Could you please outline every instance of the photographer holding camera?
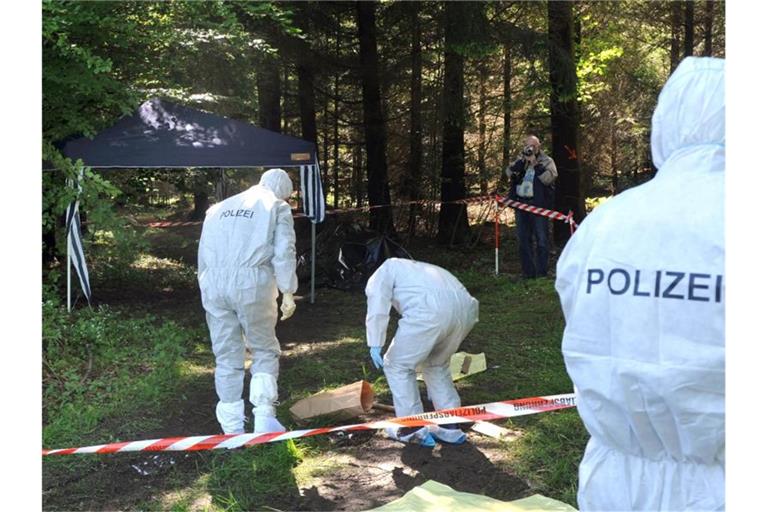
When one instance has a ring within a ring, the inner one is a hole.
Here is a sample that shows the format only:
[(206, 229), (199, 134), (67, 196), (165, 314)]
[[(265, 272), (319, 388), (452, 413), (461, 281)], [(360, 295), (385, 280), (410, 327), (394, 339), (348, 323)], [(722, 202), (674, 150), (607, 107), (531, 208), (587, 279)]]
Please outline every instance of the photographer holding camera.
[[(507, 197), (527, 204), (548, 209), (553, 209), (555, 181), (558, 175), (554, 161), (540, 150), (540, 141), (535, 135), (526, 136), (524, 149), (518, 159), (505, 170), (505, 174), (510, 180), (511, 189)], [(549, 252), (549, 218), (516, 209), (515, 216), (523, 275), (525, 278), (546, 277)]]

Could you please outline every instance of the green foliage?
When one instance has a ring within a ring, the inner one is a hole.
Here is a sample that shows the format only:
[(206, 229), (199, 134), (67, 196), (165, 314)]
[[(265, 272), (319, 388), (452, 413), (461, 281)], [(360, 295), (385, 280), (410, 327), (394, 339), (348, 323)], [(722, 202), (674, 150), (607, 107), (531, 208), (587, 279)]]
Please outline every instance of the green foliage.
[(585, 204), (587, 212), (591, 212), (596, 208), (610, 199), (612, 197), (589, 197), (585, 199)]
[(48, 0), (42, 4), (43, 39), (43, 142), (53, 142), (74, 134), (92, 135), (106, 122), (119, 113), (127, 113), (133, 108), (134, 102), (125, 84), (121, 83), (108, 53), (103, 51), (110, 39), (122, 39), (136, 33), (130, 20), (121, 15), (121, 9), (114, 3), (88, 2), (65, 2)]
[(125, 432), (126, 425), (116, 431), (100, 432), (102, 422), (116, 414), (129, 415), (138, 410), (151, 411), (175, 392), (178, 380), (180, 358), (192, 336), (184, 329), (171, 322), (158, 325), (154, 317), (126, 319), (104, 306), (94, 309), (79, 310), (69, 314), (52, 295), (43, 301), (43, 411), (44, 415), (43, 444), (47, 447), (62, 447), (90, 442), (104, 442), (107, 437), (132, 435), (138, 432)]
[(217, 454), (212, 463), (212, 470), (209, 481), (209, 491), (215, 503), (228, 512), (236, 512), (253, 510), (272, 503), (299, 496), (293, 470), (301, 461), (304, 455), (301, 447), (292, 440), (286, 442), (262, 445), (246, 450)]
[[(71, 137), (92, 136), (124, 115), (132, 113), (140, 101), (152, 96), (168, 96), (184, 103), (225, 103), (220, 112), (238, 117), (253, 113), (255, 80), (252, 53), (274, 53), (274, 49), (246, 32), (235, 14), (235, 4), (226, 2), (99, 2), (46, 0), (42, 3), (43, 75), (43, 157), (57, 170), (43, 174), (43, 231), (55, 233), (58, 253), (63, 254), (65, 246), (62, 217), (66, 207), (75, 196), (75, 191), (65, 185), (77, 178), (83, 164), (64, 160), (54, 144)], [(85, 242), (89, 263), (102, 262), (112, 266), (125, 264), (141, 247), (135, 232), (115, 215), (113, 209), (115, 202), (142, 201), (150, 187), (146, 185), (159, 172), (139, 170), (115, 176), (114, 183), (85, 168), (80, 211), (87, 213), (89, 229)], [(250, 17), (272, 23), (285, 33), (296, 34), (290, 9), (272, 2), (241, 2), (236, 5), (247, 12)], [(211, 173), (175, 172), (172, 181), (180, 191), (206, 192), (212, 189)], [(115, 183), (131, 192), (130, 196), (122, 195)]]
[[(58, 255), (66, 252), (66, 240), (63, 216), (69, 203), (77, 197), (80, 201), (79, 208), (81, 215), (85, 214), (87, 222), (83, 234), (84, 249), (89, 266), (126, 267), (133, 259), (136, 253), (146, 247), (146, 242), (142, 240), (130, 224), (113, 209), (114, 202), (122, 192), (101, 175), (82, 165), (80, 159), (73, 164), (70, 159), (64, 157), (49, 143), (45, 143), (43, 157), (55, 166), (57, 171), (43, 172), (43, 200), (42, 223), (43, 231), (53, 231), (56, 235)], [(56, 284), (61, 273), (56, 272), (48, 272), (45, 280)], [(82, 190), (78, 193), (75, 185), (78, 181)]]
[(660, 36), (657, 10), (660, 4), (630, 2), (622, 3), (626, 10), (622, 16), (617, 16), (615, 10), (618, 3), (595, 2), (583, 5), (580, 16), (582, 27), (577, 74), (579, 78), (579, 97), (584, 128), (581, 133), (582, 162), (591, 172), (591, 186), (585, 193), (616, 193), (627, 187), (638, 184), (640, 176), (649, 165), (650, 159), (649, 137), (651, 116), (659, 91), (667, 76), (667, 63), (668, 53), (664, 43), (659, 43)]
[[(577, 74), (579, 81), (579, 101), (583, 102), (590, 101), (594, 94), (606, 90), (610, 85), (604, 81), (607, 69), (613, 61), (622, 57), (624, 53), (623, 48), (616, 46), (601, 48), (594, 48), (589, 53), (582, 52), (581, 58), (578, 62)], [(601, 43), (595, 46), (603, 46)]]

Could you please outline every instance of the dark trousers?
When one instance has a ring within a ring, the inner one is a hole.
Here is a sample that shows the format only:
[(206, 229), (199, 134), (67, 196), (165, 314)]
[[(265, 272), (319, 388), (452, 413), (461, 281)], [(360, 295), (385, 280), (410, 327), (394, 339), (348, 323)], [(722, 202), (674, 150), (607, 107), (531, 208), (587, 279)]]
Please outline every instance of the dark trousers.
[(549, 250), (549, 236), (548, 232), (549, 218), (516, 209), (515, 214), (521, 263), (524, 277), (528, 278), (539, 277), (546, 277), (547, 273)]

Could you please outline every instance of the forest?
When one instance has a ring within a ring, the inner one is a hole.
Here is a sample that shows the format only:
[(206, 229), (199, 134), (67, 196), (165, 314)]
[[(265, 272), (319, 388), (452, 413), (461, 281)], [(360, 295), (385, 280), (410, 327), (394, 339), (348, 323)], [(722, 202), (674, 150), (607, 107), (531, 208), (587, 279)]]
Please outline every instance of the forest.
[[(371, 382), (380, 402), (392, 401), (385, 377), (368, 365), (365, 343), (365, 301), (358, 283), (341, 283), (337, 260), (342, 243), (382, 234), (416, 258), (449, 268), (481, 303), (481, 320), (460, 350), (486, 353), (490, 370), (456, 383), (464, 405), (571, 391), (560, 352), (563, 321), (553, 283), (555, 260), (572, 233), (567, 223), (553, 222), (549, 278), (521, 280), (513, 212), (500, 214), (501, 266), (494, 271), (493, 201), (511, 189), (504, 170), (521, 155), (527, 135), (536, 135), (558, 169), (553, 209), (581, 223), (599, 204), (655, 177), (650, 144), (651, 118), (663, 85), (686, 56), (725, 57), (725, 2), (715, 1), (310, 1), (47, 1), (42, 2), (42, 108), (43, 444), (45, 449), (217, 432), (212, 354), (196, 276), (197, 246), (208, 207), (255, 184), (265, 168), (92, 168), (61, 153), (68, 140), (98, 135), (154, 97), (307, 141), (316, 147), (327, 218), (317, 226), (318, 293), (309, 303), (309, 222), (296, 218), (299, 287), (296, 316), (276, 328), (282, 349), (278, 416), (292, 430), (288, 406), (313, 393), (361, 379)], [(112, 455), (48, 458), (43, 461), (43, 505), (45, 510), (362, 510), (385, 504), (431, 478), (460, 490), (508, 501), (539, 493), (576, 507), (577, 469), (588, 436), (574, 409), (500, 422), (513, 434), (505, 441), (473, 434), (473, 447), (435, 457), (362, 433), (257, 446), (240, 451), (171, 455)], [(88, 301), (73, 277), (74, 308), (67, 312), (67, 205), (78, 198), (92, 298)], [(301, 213), (301, 199), (296, 191), (288, 202)]]

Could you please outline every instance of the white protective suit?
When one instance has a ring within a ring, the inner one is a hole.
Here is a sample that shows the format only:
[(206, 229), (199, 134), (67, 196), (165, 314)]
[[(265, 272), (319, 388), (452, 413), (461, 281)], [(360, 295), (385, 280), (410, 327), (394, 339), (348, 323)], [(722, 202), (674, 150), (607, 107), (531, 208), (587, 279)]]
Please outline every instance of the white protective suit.
[(579, 510), (724, 510), (724, 201), (725, 135), (724, 60), (709, 58), (685, 58), (663, 88), (652, 121), (652, 154), (659, 173), (649, 182), (626, 191), (595, 209), (578, 229), (558, 260), (556, 285), (566, 320), (562, 348), (567, 370), (576, 388), (579, 413), (591, 436), (579, 469)]
[(449, 367), (450, 359), (478, 320), (478, 302), (451, 273), (435, 265), (406, 259), (388, 258), (369, 279), (365, 290), (367, 297), (367, 314), (366, 318), (367, 344), (371, 347), (384, 347), (391, 305), (401, 314), (396, 333), (384, 357), (384, 372), (391, 391), (397, 417), (423, 413), (416, 376), (416, 366), (421, 366), (422, 374), (435, 410), (460, 407), (460, 399), (453, 383)]
[[(292, 184), (286, 172), (281, 169), (272, 169), (263, 174), (259, 184), (210, 207), (206, 215), (199, 244), (198, 261), (198, 278), (216, 362), (215, 385), (219, 401), (216, 408), (216, 415), (225, 433), (241, 433), (244, 428), (244, 404), (242, 397), (244, 378), (245, 346), (249, 348), (252, 357), (250, 395), (257, 429), (282, 428), (275, 418), (280, 348), (275, 334), (278, 290), (284, 294), (292, 294), (297, 290), (295, 238), (291, 209), (286, 200), (292, 192)], [(264, 418), (270, 418), (266, 426), (258, 427)]]

